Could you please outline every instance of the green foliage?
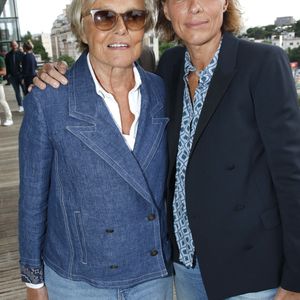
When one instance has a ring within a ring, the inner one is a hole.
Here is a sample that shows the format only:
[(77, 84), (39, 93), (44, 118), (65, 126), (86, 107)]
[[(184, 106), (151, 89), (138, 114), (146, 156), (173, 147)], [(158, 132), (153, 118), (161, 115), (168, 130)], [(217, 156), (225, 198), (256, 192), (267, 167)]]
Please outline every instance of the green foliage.
[(175, 43), (173, 42), (168, 43), (166, 42), (160, 42), (159, 45), (159, 56), (161, 56), (164, 52), (165, 51), (170, 48), (175, 46)]
[(248, 28), (246, 32), (248, 37), (250, 38), (259, 39), (265, 39), (265, 32), (263, 28), (264, 27), (255, 27), (251, 28)]
[(69, 65), (67, 66), (71, 67), (75, 61), (73, 58), (67, 55), (63, 55), (59, 57), (58, 60), (59, 61), (64, 61)]
[(28, 31), (22, 38), (21, 40), (22, 42), (23, 43), (29, 40), (31, 40), (34, 46), (33, 51), (35, 54), (39, 54), (41, 55), (41, 59), (45, 62), (51, 61), (50, 60), (50, 59), (47, 52), (46, 51), (43, 45), (40, 37), (32, 39), (32, 34)]
[(30, 32), (28, 30), (27, 32), (21, 39), (22, 43), (27, 42), (25, 41), (31, 40), (32, 42), (32, 36)]
[(281, 27), (277, 27), (274, 25), (268, 25), (260, 27), (251, 27), (247, 29), (246, 34), (243, 35), (249, 37), (247, 38), (262, 39), (270, 39), (272, 35), (276, 35), (281, 34), (279, 33), (283, 31), (290, 32), (295, 32), (296, 36), (300, 37), (300, 20), (295, 23), (295, 24), (287, 26)]
[(288, 49), (287, 53), (288, 53), (289, 58), (290, 62), (295, 62), (297, 61), (300, 67), (300, 47), (292, 49)]
[(295, 23), (294, 27), (295, 35), (296, 37), (300, 37), (300, 20), (299, 20)]

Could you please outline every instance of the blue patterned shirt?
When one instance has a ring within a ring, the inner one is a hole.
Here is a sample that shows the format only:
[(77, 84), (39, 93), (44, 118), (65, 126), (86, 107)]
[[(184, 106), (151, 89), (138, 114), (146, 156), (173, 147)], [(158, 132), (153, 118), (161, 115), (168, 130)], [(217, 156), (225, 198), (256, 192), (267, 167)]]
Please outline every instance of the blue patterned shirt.
[(199, 78), (199, 82), (195, 92), (194, 99), (191, 99), (188, 84), (188, 75), (192, 72), (196, 72), (196, 68), (192, 65), (189, 53), (187, 50), (185, 54), (184, 79), (185, 85), (183, 99), (183, 109), (181, 125), (176, 164), (175, 188), (173, 204), (174, 230), (179, 251), (179, 259), (186, 267), (192, 267), (194, 258), (194, 245), (186, 210), (185, 191), (185, 181), (186, 171), (189, 159), (190, 152), (198, 122), (206, 95), (218, 61), (218, 58), (222, 40), (219, 47), (209, 65), (203, 70), (198, 73)]

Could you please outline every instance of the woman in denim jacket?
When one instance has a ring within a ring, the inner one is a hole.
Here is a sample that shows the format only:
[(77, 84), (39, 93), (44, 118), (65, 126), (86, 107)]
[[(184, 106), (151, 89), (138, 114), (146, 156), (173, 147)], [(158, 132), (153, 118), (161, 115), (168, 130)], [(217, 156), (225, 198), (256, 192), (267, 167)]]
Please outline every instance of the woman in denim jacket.
[(19, 225), (21, 278), (27, 283), (27, 299), (120, 299), (172, 299), (172, 278), (169, 273), (170, 248), (166, 232), (165, 200), (166, 158), (166, 126), (168, 121), (165, 110), (163, 82), (155, 75), (144, 71), (140, 66), (134, 63), (141, 53), (144, 31), (150, 28), (152, 24), (150, 1), (136, 0), (123, 1), (115, 0), (74, 0), (70, 6), (71, 26), (84, 52), (67, 74), (69, 84), (55, 89), (49, 86), (43, 91), (36, 89), (24, 98), (25, 114), (20, 133), (20, 184)]

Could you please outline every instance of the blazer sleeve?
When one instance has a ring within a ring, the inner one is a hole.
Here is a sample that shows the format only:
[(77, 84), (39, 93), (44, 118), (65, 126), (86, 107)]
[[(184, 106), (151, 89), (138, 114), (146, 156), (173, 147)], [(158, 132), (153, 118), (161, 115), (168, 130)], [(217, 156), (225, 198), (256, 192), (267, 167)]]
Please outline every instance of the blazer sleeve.
[(255, 111), (259, 131), (266, 150), (267, 157), (277, 197), (282, 224), (284, 248), (284, 262), (281, 286), (287, 290), (300, 292), (300, 114), (297, 99), (297, 95), (294, 82), (286, 54), (280, 48), (274, 47), (270, 47), (271, 51), (265, 58), (261, 66), (260, 74), (256, 80), (253, 90), (253, 95)]
[(48, 134), (47, 126), (41, 104), (42, 100), (34, 97), (32, 92), (25, 98), (24, 103), (25, 113), (19, 135), (19, 153), (20, 175), (19, 223), (19, 242), (21, 271), (22, 281), (35, 284), (43, 282), (43, 265), (42, 258), (44, 238), (46, 230), (47, 206), (48, 197), (50, 182), (50, 176), (53, 153), (52, 146)]

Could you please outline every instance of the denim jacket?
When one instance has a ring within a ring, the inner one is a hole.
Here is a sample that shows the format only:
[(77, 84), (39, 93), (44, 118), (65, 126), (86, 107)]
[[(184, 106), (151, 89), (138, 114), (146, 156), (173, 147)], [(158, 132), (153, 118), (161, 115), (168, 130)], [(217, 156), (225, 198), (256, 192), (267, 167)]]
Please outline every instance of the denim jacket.
[(20, 177), (19, 230), (20, 259), (22, 278), (25, 282), (38, 283), (43, 281), (43, 266), (44, 262), (63, 278), (83, 281), (100, 288), (126, 288), (145, 281), (168, 275), (168, 264), (170, 260), (170, 247), (166, 231), (165, 190), (167, 161), (166, 152), (166, 127), (168, 120), (166, 116), (164, 99), (165, 93), (162, 81), (157, 75), (146, 72), (138, 66), (142, 82), (141, 88), (142, 106), (134, 151), (130, 151), (100, 96), (96, 94), (95, 86), (87, 65), (86, 53), (84, 52), (67, 74), (69, 84), (56, 89), (49, 87), (44, 91), (34, 89), (24, 100), (25, 113), (20, 132)]

